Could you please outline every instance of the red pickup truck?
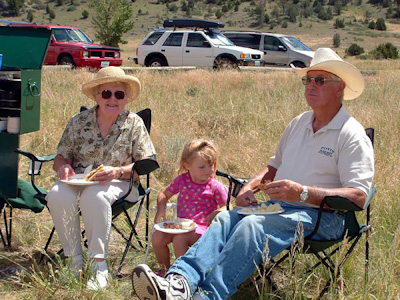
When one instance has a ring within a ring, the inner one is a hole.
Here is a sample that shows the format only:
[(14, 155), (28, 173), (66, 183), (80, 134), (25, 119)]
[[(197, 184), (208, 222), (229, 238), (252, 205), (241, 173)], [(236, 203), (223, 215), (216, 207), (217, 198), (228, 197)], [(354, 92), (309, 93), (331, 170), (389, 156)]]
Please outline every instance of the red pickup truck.
[(77, 67), (87, 67), (91, 69), (98, 69), (109, 66), (122, 66), (122, 61), (119, 47), (113, 47), (96, 44), (80, 29), (75, 27), (55, 25), (22, 24), (10, 24), (9, 27), (23, 27), (46, 28), (52, 31), (53, 34), (44, 63), (46, 65), (63, 65), (68, 64)]

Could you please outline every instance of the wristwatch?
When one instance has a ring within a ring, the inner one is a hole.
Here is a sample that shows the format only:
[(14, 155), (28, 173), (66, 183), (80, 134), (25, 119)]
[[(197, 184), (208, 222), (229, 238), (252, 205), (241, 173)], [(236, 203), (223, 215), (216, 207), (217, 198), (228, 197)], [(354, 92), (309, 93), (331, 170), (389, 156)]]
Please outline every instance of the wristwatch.
[(124, 170), (120, 165), (119, 169), (120, 167), (120, 174), (119, 178), (121, 178), (124, 174)]
[(307, 186), (303, 186), (303, 190), (300, 195), (300, 202), (302, 202), (302, 203), (306, 201), (308, 198), (309, 197), (308, 192), (308, 188)]

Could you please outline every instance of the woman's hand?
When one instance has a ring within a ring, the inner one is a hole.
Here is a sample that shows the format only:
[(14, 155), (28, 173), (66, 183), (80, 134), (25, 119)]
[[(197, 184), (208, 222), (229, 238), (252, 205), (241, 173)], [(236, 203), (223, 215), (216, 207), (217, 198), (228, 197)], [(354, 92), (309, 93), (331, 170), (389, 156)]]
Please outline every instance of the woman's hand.
[(103, 170), (96, 174), (94, 178), (94, 181), (98, 181), (101, 184), (107, 183), (112, 181), (114, 179), (119, 179), (120, 175), (120, 171), (121, 172), (119, 167), (105, 166), (104, 166)]
[(67, 180), (69, 176), (70, 177), (75, 175), (75, 173), (70, 164), (62, 164), (57, 170), (57, 176), (59, 180)]

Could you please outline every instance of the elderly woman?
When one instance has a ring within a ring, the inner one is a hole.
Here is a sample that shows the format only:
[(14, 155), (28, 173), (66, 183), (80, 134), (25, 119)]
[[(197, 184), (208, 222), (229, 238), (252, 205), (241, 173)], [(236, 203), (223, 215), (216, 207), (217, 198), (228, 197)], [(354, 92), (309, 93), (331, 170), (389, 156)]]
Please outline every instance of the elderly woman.
[[(140, 92), (140, 82), (136, 77), (126, 75), (122, 69), (117, 67), (106, 67), (99, 71), (95, 79), (83, 84), (82, 89), (83, 93), (97, 103), (94, 107), (73, 116), (66, 128), (58, 145), (53, 167), (57, 174), (59, 181), (54, 184), (50, 190), (47, 197), (48, 205), (54, 224), (66, 256), (71, 258), (73, 270), (77, 272), (82, 266), (82, 251), (80, 231), (80, 210), (86, 231), (88, 246), (88, 256), (93, 259), (92, 268), (92, 276), (88, 282), (88, 289), (98, 289), (106, 287), (108, 279), (108, 269), (106, 258), (112, 220), (112, 211), (111, 206), (117, 199), (128, 191), (130, 173), (134, 162), (155, 155), (155, 149), (143, 122), (139, 116), (126, 110), (126, 104), (136, 99)], [(76, 174), (84, 173), (85, 169), (91, 165), (94, 169), (103, 163), (104, 169), (93, 178), (100, 184), (84, 185), (74, 185), (68, 182), (68, 178)], [(126, 200), (134, 202), (138, 199), (138, 189), (134, 187)]]

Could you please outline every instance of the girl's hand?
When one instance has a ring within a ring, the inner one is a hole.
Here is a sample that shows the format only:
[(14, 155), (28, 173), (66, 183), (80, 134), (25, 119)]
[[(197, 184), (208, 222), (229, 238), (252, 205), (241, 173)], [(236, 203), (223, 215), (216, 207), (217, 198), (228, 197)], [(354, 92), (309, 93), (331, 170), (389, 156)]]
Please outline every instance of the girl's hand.
[(167, 221), (165, 210), (157, 210), (157, 211), (154, 221), (155, 224), (161, 222), (161, 218), (163, 221)]
[(70, 164), (64, 164), (60, 166), (57, 171), (57, 176), (59, 180), (67, 180), (69, 176), (70, 177), (75, 175), (75, 173)]
[(210, 225), (217, 214), (221, 212), (219, 210), (215, 210), (211, 213), (205, 218), (207, 222), (207, 226), (211, 226)]

